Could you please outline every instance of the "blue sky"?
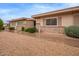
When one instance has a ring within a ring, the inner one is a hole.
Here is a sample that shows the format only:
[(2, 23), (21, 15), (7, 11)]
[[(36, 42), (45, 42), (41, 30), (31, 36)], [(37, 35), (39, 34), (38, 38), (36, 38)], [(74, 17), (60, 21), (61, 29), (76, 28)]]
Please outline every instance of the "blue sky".
[(32, 15), (42, 13), (56, 10), (66, 8), (75, 6), (79, 6), (79, 4), (77, 3), (3, 3), (1, 4), (0, 2), (0, 18), (5, 22), (9, 21), (7, 20), (12, 20), (12, 19), (24, 17), (31, 18)]

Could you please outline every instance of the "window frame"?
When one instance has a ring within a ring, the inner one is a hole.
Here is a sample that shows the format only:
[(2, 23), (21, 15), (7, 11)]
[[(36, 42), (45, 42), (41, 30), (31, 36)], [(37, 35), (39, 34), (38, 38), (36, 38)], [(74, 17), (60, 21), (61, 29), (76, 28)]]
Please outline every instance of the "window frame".
[(56, 25), (52, 25), (54, 24), (50, 25), (51, 24), (47, 25), (46, 23), (46, 26), (58, 26), (58, 17), (50, 17), (52, 18), (48, 18), (44, 19), (47, 21), (47, 19), (51, 19), (56, 18)]
[(23, 25), (24, 23), (24, 21), (17, 21), (16, 24), (17, 22), (17, 26)]

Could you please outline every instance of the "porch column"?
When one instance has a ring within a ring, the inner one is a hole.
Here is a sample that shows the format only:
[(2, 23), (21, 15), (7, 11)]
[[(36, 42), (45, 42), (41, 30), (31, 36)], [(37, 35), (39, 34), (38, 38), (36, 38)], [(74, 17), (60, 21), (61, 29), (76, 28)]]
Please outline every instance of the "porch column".
[(58, 17), (57, 22), (58, 20), (57, 24), (58, 26), (62, 26), (62, 17)]

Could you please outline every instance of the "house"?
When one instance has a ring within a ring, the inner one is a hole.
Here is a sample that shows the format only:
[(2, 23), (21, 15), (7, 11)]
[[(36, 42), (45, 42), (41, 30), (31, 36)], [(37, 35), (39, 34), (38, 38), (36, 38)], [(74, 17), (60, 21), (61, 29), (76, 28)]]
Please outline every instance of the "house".
[(3, 27), (6, 29), (7, 29), (9, 24), (8, 23), (4, 23)]
[(49, 12), (38, 14), (32, 16), (36, 21), (36, 26), (39, 30), (40, 27), (41, 31), (46, 32), (55, 33), (53, 32), (58, 33), (63, 33), (63, 31), (64, 27), (73, 26), (79, 26), (79, 6), (75, 6), (77, 7), (73, 7), (59, 10)]
[(16, 30), (21, 30), (23, 28), (21, 27), (28, 28), (36, 26), (35, 25), (35, 21), (34, 20), (30, 18), (26, 18), (22, 17), (23, 18), (12, 19), (14, 20), (9, 21), (10, 27), (15, 27)]

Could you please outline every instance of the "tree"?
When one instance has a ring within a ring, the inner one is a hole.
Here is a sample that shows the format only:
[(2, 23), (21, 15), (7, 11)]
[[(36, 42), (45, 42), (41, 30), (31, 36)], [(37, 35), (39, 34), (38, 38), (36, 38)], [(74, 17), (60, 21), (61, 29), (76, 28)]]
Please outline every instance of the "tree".
[(0, 20), (0, 30), (2, 30), (3, 26), (3, 22), (1, 18)]

